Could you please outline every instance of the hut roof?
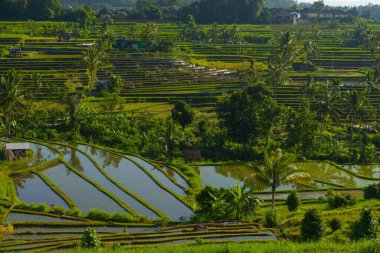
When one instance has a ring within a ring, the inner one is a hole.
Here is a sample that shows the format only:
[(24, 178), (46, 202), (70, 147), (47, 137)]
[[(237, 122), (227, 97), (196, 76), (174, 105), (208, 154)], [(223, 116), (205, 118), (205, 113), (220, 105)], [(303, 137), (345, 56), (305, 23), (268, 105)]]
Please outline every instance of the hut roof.
[(5, 148), (7, 150), (25, 150), (29, 149), (29, 143), (6, 143)]

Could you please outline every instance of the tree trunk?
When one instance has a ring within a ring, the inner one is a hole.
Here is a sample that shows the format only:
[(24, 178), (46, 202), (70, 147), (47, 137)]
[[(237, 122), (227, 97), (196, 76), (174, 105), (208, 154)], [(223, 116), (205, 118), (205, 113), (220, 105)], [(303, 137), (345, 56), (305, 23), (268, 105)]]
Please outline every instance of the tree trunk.
[(275, 193), (276, 187), (272, 186), (272, 209), (275, 209)]

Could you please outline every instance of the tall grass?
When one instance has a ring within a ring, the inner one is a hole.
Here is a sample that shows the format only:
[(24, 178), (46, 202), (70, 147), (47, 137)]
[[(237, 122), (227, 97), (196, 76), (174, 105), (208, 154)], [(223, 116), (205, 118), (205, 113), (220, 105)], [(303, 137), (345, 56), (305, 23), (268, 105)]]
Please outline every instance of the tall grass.
[[(218, 244), (194, 245), (169, 245), (145, 247), (130, 247), (113, 250), (104, 249), (100, 252), (120, 252), (143, 253), (219, 253), (223, 252), (234, 253), (249, 253), (253, 252), (258, 253), (300, 253), (302, 252), (323, 253), (327, 252), (332, 253), (380, 253), (380, 241), (365, 241), (357, 243), (351, 243), (341, 244), (330, 242), (304, 243), (292, 243), (288, 242), (270, 243), (240, 243)], [(93, 250), (76, 249), (65, 252), (81, 253), (97, 252)]]

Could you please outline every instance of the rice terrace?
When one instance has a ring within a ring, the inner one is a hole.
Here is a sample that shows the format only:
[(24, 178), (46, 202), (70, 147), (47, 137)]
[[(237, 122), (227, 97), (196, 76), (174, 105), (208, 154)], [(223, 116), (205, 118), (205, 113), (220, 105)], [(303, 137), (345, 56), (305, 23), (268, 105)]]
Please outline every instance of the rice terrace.
[(248, 0), (80, 0), (0, 0), (0, 252), (286, 252), (380, 252), (380, 5), (358, 0), (357, 6), (339, 6), (338, 1)]

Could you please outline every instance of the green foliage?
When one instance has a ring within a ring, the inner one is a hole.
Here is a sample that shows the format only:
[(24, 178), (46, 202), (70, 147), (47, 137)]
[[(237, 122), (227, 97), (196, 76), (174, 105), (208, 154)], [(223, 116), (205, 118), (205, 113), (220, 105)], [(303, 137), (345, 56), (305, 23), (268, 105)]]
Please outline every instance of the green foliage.
[(196, 238), (195, 243), (198, 245), (203, 245), (205, 243), (203, 238)]
[(55, 213), (62, 215), (65, 213), (65, 209), (63, 207), (59, 206), (54, 206), (53, 210), (54, 210)]
[(193, 123), (194, 119), (194, 113), (191, 109), (189, 105), (184, 101), (180, 100), (174, 106), (174, 107), (171, 112), (171, 116), (173, 120), (177, 122), (183, 127), (192, 123)]
[(303, 219), (301, 223), (301, 236), (304, 241), (317, 241), (321, 239), (324, 236), (325, 230), (322, 219), (319, 213), (316, 209), (311, 209), (306, 212)]
[(246, 185), (242, 186), (238, 183), (237, 185), (228, 189), (220, 188), (220, 189), (210, 186), (205, 186), (196, 196), (196, 200), (198, 205), (198, 209), (196, 210), (196, 214), (200, 216), (215, 220), (226, 219), (234, 219), (238, 220), (244, 217), (252, 215), (255, 211), (259, 203), (250, 189), (248, 189)]
[(114, 242), (111, 247), (113, 251), (120, 250), (121, 248), (121, 244), (118, 242)]
[(101, 243), (100, 238), (97, 234), (96, 230), (92, 228), (86, 228), (86, 230), (84, 232), (81, 242), (81, 246), (84, 248), (99, 248), (101, 247)]
[(353, 196), (349, 194), (336, 194), (332, 191), (329, 191), (326, 195), (329, 207), (333, 209), (342, 207), (351, 206), (355, 205), (357, 202), (356, 198)]
[(249, 0), (241, 2), (235, 0), (231, 0), (219, 2), (216, 3), (212, 0), (203, 0), (199, 1), (195, 1), (189, 6), (183, 9), (184, 14), (191, 14), (198, 20), (202, 23), (211, 23), (215, 22), (222, 23), (251, 23), (257, 21), (263, 6), (263, 1), (259, 0)]
[(273, 228), (277, 226), (278, 222), (278, 218), (275, 209), (268, 209), (267, 211), (266, 209), (264, 220), (264, 226), (269, 228)]
[(372, 184), (374, 185), (370, 185), (364, 188), (364, 198), (367, 199), (380, 199), (380, 184)]
[(111, 217), (111, 214), (109, 212), (101, 210), (94, 209), (90, 209), (86, 217), (89, 219), (96, 220), (104, 221), (108, 221)]
[(4, 212), (5, 210), (5, 208), (4, 207), (0, 205), (0, 214)]
[(333, 218), (330, 222), (329, 224), (332, 231), (335, 232), (337, 230), (341, 229), (342, 225), (342, 221), (341, 220), (337, 218)]
[(289, 211), (296, 211), (301, 203), (300, 199), (298, 195), (297, 191), (291, 191), (286, 200), (286, 204), (288, 208)]
[(38, 205), (34, 203), (30, 203), (29, 205), (28, 203), (21, 201), (23, 202), (18, 203), (17, 206), (18, 209), (25, 210), (33, 211), (47, 213), (52, 211), (52, 208), (46, 204), (44, 203), (42, 203)]
[(265, 143), (268, 143), (268, 139), (275, 127), (281, 125), (281, 119), (284, 109), (280, 106), (277, 103), (272, 96), (271, 90), (264, 83), (258, 83), (250, 86), (243, 91), (236, 91), (230, 96), (218, 104), (218, 116), (222, 121), (223, 126), (227, 128), (229, 137), (242, 143), (258, 144), (260, 139), (264, 140)]
[(369, 209), (363, 209), (359, 220), (355, 222), (352, 229), (351, 238), (355, 240), (368, 239), (376, 239), (378, 236), (379, 231), (379, 227), (378, 220), (373, 211)]
[(311, 177), (308, 173), (303, 172), (291, 164), (295, 161), (296, 156), (293, 154), (283, 154), (281, 149), (277, 149), (273, 155), (269, 157), (265, 155), (265, 161), (264, 165), (257, 165), (252, 167), (254, 173), (249, 180), (257, 186), (255, 187), (263, 188), (270, 187), (272, 194), (272, 208), (276, 207), (275, 206), (275, 194), (276, 190), (279, 186), (294, 183), (305, 181), (309, 181)]
[(111, 220), (115, 222), (126, 223), (132, 222), (136, 222), (136, 219), (132, 216), (128, 214), (117, 212), (115, 213), (114, 213), (110, 219)]
[(89, 213), (87, 214), (86, 218), (93, 220), (103, 221), (107, 222), (110, 221), (116, 222), (125, 223), (134, 222), (132, 223), (139, 222), (147, 222), (147, 218), (142, 216), (138, 219), (137, 219), (129, 214), (118, 212), (112, 214), (106, 211), (93, 208), (94, 209), (90, 209)]
[(287, 127), (288, 136), (286, 141), (286, 145), (294, 150), (298, 153), (303, 156), (309, 157), (313, 154), (315, 147), (315, 140), (318, 133), (318, 124), (317, 120), (316, 113), (311, 110), (309, 103), (305, 101), (302, 105), (298, 111), (292, 111), (288, 122)]
[(42, 212), (47, 212), (51, 210), (51, 206), (50, 208), (47, 204), (43, 203), (39, 205), (35, 208), (34, 209), (35, 211)]
[(65, 214), (72, 216), (80, 216), (82, 215), (81, 211), (77, 208), (69, 208), (71, 209), (67, 209), (65, 212)]

